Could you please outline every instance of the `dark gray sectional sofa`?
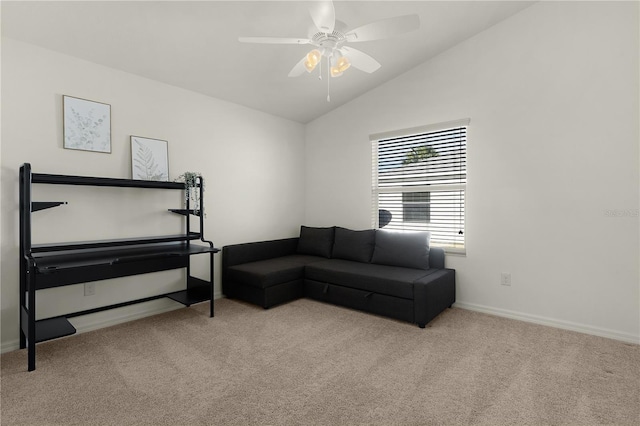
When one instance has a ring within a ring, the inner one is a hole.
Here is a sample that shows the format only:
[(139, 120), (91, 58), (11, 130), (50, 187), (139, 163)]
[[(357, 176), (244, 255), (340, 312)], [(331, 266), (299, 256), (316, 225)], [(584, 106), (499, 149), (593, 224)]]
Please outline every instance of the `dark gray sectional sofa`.
[(222, 252), (222, 290), (227, 297), (240, 299), (267, 308), (299, 298), (306, 297), (369, 312), (418, 324), (422, 328), (437, 315), (455, 302), (455, 271), (444, 267), (444, 250), (429, 246), (429, 235), (425, 232), (410, 233), (376, 230), (355, 231), (339, 227), (317, 228), (302, 226), (300, 237), (225, 246)]

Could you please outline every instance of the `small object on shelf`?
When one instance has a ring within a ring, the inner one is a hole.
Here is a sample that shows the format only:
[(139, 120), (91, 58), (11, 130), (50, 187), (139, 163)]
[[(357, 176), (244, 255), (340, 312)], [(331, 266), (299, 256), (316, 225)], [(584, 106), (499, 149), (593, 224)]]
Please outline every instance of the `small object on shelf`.
[(194, 208), (195, 216), (200, 214), (198, 207), (202, 205), (201, 196), (204, 189), (204, 183), (200, 173), (187, 171), (176, 178), (175, 181), (184, 183), (185, 193), (185, 204), (187, 211), (192, 202), (196, 208)]

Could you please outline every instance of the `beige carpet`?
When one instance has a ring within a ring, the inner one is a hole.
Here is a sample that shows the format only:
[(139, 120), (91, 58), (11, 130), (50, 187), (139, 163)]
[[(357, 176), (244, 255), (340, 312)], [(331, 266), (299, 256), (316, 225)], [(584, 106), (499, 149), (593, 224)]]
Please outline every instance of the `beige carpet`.
[(640, 425), (640, 346), (481, 314), (459, 309), (448, 309), (423, 330), (413, 325), (304, 299), (266, 310), (224, 298), (216, 302), (216, 318), (208, 319), (206, 304), (38, 345), (37, 371), (27, 373), (25, 350), (2, 355), (1, 424), (163, 424), (180, 425), (217, 424), (428, 425), (485, 424), (489, 425), (544, 424), (592, 425), (597, 424)]

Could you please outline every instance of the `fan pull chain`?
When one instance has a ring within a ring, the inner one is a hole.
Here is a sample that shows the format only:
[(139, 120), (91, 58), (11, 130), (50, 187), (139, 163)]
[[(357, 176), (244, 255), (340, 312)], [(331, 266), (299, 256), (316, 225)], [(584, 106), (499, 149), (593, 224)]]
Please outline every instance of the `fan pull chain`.
[(322, 80), (322, 58), (321, 56), (319, 63), (319, 72), (318, 79), (321, 80)]

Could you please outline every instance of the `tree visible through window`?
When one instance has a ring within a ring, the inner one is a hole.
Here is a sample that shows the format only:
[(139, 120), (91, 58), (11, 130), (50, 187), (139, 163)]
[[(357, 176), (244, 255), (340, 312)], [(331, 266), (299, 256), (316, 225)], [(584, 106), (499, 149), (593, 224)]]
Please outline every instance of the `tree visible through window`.
[(409, 152), (407, 152), (403, 161), (403, 165), (406, 165), (419, 162), (424, 161), (432, 157), (437, 157), (438, 153), (434, 148), (428, 145), (423, 145), (415, 148), (411, 148)]
[(384, 228), (395, 230), (425, 230), (431, 232), (431, 245), (444, 247), (452, 251), (464, 251), (466, 172), (466, 133), (469, 120), (462, 120), (455, 122), (370, 136), (373, 143), (373, 209), (372, 214), (374, 226), (378, 226), (380, 211), (386, 211), (385, 217), (392, 216)]

